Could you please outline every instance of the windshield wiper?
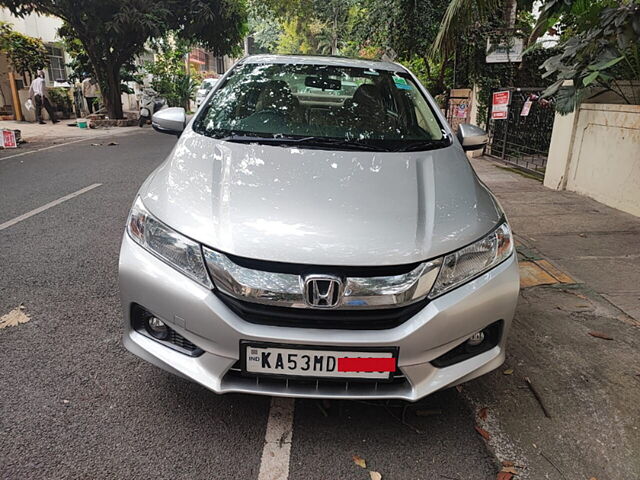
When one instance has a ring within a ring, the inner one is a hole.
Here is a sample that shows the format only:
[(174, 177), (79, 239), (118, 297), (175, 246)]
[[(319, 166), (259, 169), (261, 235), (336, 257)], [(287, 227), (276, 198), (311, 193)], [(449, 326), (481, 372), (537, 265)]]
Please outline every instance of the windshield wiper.
[(231, 134), (232, 135), (220, 136), (215, 136), (213, 137), (219, 140), (240, 143), (257, 143), (280, 144), (294, 144), (303, 139), (299, 139), (287, 137), (266, 137), (249, 135), (245, 135)]
[(325, 147), (343, 147), (350, 150), (389, 151), (389, 149), (354, 140), (310, 136), (298, 138), (294, 137), (266, 137), (247, 135), (240, 135), (234, 134), (229, 136), (213, 137), (220, 140), (241, 143), (252, 143), (288, 146), (295, 145), (299, 145)]
[(321, 137), (307, 137), (299, 139), (297, 143), (305, 145), (314, 146), (343, 147), (350, 150), (382, 151), (386, 152), (390, 151), (388, 148), (370, 144), (361, 141), (350, 139), (344, 139)]
[(401, 152), (418, 151), (422, 151), (431, 150), (449, 145), (449, 138), (444, 138), (439, 140), (418, 141), (410, 143), (395, 150)]

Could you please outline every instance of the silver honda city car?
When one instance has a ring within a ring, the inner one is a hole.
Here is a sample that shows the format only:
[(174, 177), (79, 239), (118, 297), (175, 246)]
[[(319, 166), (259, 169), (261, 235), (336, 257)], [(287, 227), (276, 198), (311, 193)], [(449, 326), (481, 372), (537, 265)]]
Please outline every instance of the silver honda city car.
[(181, 136), (169, 156), (145, 181), (133, 202), (123, 238), (119, 266), (126, 349), (154, 364), (205, 386), (216, 393), (239, 392), (280, 396), (354, 399), (401, 399), (414, 401), (433, 392), (469, 380), (497, 368), (505, 359), (505, 346), (518, 297), (519, 277), (512, 233), (499, 203), (470, 167), (465, 151), (484, 147), (486, 132), (464, 123), (455, 136), (433, 99), (412, 73), (395, 63), (328, 57), (260, 55), (243, 58), (218, 83), (194, 118), (187, 122), (183, 108), (168, 108), (153, 115), (154, 129)]

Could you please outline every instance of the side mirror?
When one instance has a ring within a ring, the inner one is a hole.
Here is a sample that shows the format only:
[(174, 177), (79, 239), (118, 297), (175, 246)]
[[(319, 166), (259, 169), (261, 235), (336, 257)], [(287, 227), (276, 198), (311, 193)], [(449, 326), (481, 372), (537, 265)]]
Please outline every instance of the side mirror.
[(458, 129), (457, 136), (462, 146), (464, 151), (469, 151), (482, 149), (488, 142), (488, 135), (486, 131), (474, 125), (464, 123), (466, 124), (460, 124)]
[(184, 108), (180, 107), (171, 107), (157, 111), (152, 117), (152, 127), (158, 132), (180, 136), (186, 125), (186, 116)]

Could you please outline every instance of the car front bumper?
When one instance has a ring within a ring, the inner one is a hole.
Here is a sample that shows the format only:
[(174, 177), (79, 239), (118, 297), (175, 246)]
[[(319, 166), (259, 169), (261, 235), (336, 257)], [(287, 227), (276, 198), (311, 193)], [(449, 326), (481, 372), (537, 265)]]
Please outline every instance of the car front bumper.
[[(125, 233), (120, 254), (120, 289), (125, 321), (124, 344), (128, 350), (161, 368), (199, 383), (217, 393), (239, 392), (280, 396), (346, 399), (399, 399), (414, 401), (440, 389), (455, 385), (487, 373), (501, 365), (505, 357), (505, 345), (517, 302), (519, 287), (519, 276), (515, 254), (500, 265), (470, 282), (430, 302), (414, 316), (395, 328), (383, 330), (350, 330), (295, 328), (252, 324), (238, 317), (211, 291), (190, 280), (136, 244)], [(328, 346), (346, 350), (364, 347), (395, 347), (399, 349), (398, 367), (404, 376), (403, 381), (390, 383), (360, 382), (304, 382), (244, 377), (237, 372), (235, 366), (240, 354), (240, 344), (243, 340), (248, 341), (310, 346)], [(138, 332), (131, 325), (131, 304), (139, 304), (159, 318), (181, 335), (204, 351), (200, 356), (192, 357), (174, 350)], [(502, 335), (498, 344), (490, 350), (450, 366), (438, 368), (432, 365), (432, 361), (467, 340), (469, 336), (499, 320), (503, 321)]]

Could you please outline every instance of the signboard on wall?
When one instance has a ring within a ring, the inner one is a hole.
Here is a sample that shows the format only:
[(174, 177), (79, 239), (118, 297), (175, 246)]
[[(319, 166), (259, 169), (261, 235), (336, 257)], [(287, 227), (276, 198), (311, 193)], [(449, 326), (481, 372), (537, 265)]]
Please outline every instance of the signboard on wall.
[(466, 119), (468, 114), (468, 105), (465, 103), (461, 103), (457, 106), (456, 110), (455, 115), (458, 118), (462, 118)]
[(492, 104), (491, 119), (495, 120), (502, 119), (507, 119), (508, 115), (508, 108), (510, 101), (510, 91), (504, 91), (494, 92), (492, 96)]
[(487, 48), (486, 63), (499, 63), (522, 62), (523, 50), (524, 43), (522, 38), (516, 38), (514, 37), (510, 39), (501, 41), (498, 43), (492, 43), (490, 39), (487, 40)]

